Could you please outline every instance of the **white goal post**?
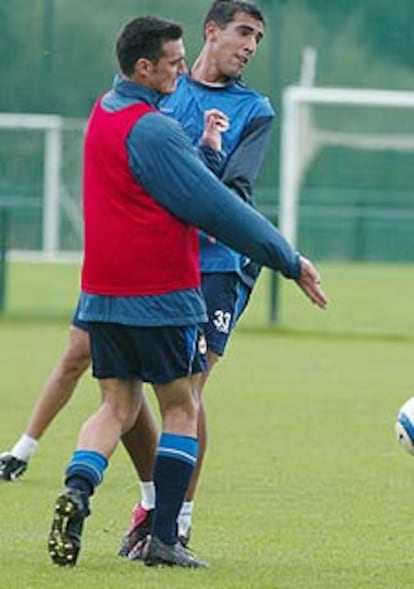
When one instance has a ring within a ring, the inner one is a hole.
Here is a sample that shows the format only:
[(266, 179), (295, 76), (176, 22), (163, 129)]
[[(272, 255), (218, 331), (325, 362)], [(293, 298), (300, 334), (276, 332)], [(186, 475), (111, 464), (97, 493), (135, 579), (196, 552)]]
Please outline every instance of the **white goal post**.
[(58, 215), (60, 184), (61, 154), (61, 139), (62, 117), (53, 115), (34, 115), (14, 113), (2, 113), (0, 116), (0, 128), (7, 129), (15, 129), (40, 130), (45, 132), (44, 157), (43, 216), (43, 251), (48, 254), (56, 253), (58, 246), (58, 225), (57, 221)]
[[(80, 243), (82, 236), (82, 224), (78, 194), (74, 195), (69, 193), (64, 175), (68, 154), (73, 155), (67, 146), (74, 145), (76, 147), (74, 139), (82, 138), (86, 121), (79, 119), (65, 118), (57, 115), (18, 113), (0, 113), (0, 132), (13, 132), (13, 137), (21, 137), (20, 148), (4, 151), (10, 161), (15, 161), (17, 166), (25, 145), (25, 138), (37, 136), (42, 137), (42, 190), (41, 245), (37, 255), (45, 259), (55, 259), (62, 251), (60, 229), (62, 213)], [(29, 205), (23, 199), (16, 196), (11, 186), (8, 193), (0, 198), (0, 205), (4, 208), (23, 209)], [(80, 183), (80, 165), (75, 164), (73, 176)], [(23, 157), (30, 158), (30, 147), (27, 151)], [(24, 252), (26, 256), (32, 252)]]
[(323, 105), (353, 107), (374, 107), (406, 109), (414, 109), (414, 92), (367, 89), (359, 89), (323, 87), (290, 86), (284, 91), (283, 102), (280, 157), (279, 218), (281, 232), (288, 238), (294, 246), (297, 242), (297, 233), (299, 198), (301, 186), (310, 165), (317, 155), (320, 149), (326, 145), (348, 147), (355, 149), (407, 151), (414, 151), (414, 134), (369, 134), (320, 129), (316, 127), (311, 109), (315, 105)]

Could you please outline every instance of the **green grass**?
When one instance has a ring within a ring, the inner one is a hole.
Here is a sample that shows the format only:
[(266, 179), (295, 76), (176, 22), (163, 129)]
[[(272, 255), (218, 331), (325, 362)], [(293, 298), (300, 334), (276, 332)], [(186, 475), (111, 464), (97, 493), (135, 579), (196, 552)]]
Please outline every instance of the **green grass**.
[[(0, 487), (0, 545), (2, 586), (19, 589), (69, 588), (180, 589), (413, 589), (411, 533), (414, 509), (414, 463), (398, 446), (392, 429), (398, 405), (414, 393), (412, 366), (414, 335), (414, 274), (412, 266), (321, 265), (324, 286), (331, 297), (331, 307), (325, 313), (309, 305), (293, 283), (283, 283), (281, 291), (280, 327), (267, 327), (267, 278), (264, 274), (252, 304), (233, 337), (226, 357), (213, 374), (206, 395), (210, 425), (210, 447), (195, 512), (193, 547), (211, 566), (205, 571), (153, 570), (117, 558), (116, 550), (137, 494), (133, 471), (122, 449), (117, 450), (102, 487), (93, 499), (93, 516), (87, 521), (83, 550), (77, 568), (63, 571), (51, 565), (45, 548), (54, 497), (61, 490), (63, 470), (73, 448), (80, 425), (98, 403), (97, 385), (87, 375), (70, 404), (50, 428), (23, 479)], [(16, 264), (10, 265), (6, 314), (0, 320), (0, 354), (2, 367), (0, 449), (7, 449), (24, 427), (34, 399), (48, 371), (59, 356), (66, 341), (67, 327), (77, 295), (78, 273), (77, 267)]]

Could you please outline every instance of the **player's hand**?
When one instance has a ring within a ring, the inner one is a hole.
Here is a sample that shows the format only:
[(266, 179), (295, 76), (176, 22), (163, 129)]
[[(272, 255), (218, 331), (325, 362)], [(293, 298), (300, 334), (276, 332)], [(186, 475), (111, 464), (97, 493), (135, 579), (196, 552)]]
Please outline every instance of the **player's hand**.
[(221, 134), (229, 129), (229, 120), (226, 115), (217, 109), (211, 109), (204, 112), (204, 129), (201, 141), (204, 145), (207, 145), (220, 152), (222, 145), (222, 139)]
[(304, 257), (300, 256), (301, 271), (300, 276), (296, 281), (298, 285), (310, 300), (320, 308), (325, 309), (330, 301), (327, 296), (322, 290), (320, 285), (321, 281), (319, 273), (311, 261)]

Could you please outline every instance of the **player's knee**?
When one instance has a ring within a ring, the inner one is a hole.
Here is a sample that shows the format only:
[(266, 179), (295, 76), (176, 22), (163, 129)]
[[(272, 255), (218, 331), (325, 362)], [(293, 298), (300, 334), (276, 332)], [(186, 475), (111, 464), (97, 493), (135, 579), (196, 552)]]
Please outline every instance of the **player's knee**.
[(64, 372), (73, 376), (81, 376), (86, 371), (90, 364), (91, 360), (89, 338), (89, 334), (79, 329), (72, 328), (68, 346), (62, 359), (62, 365)]
[(182, 424), (182, 426), (187, 426), (196, 424), (198, 419), (198, 410), (199, 404), (197, 398), (193, 396), (189, 396), (185, 399), (176, 400), (177, 402), (169, 405), (166, 409), (164, 415), (167, 420)]
[(138, 408), (133, 405), (129, 406), (119, 405), (121, 406), (116, 406), (112, 409), (115, 417), (121, 427), (122, 434), (123, 434), (129, 431), (133, 428), (135, 423), (138, 416)]
[(84, 353), (84, 351), (75, 349), (69, 349), (65, 355), (62, 360), (62, 368), (65, 373), (74, 377), (76, 376), (79, 377), (86, 371), (90, 364), (90, 357), (89, 353)]

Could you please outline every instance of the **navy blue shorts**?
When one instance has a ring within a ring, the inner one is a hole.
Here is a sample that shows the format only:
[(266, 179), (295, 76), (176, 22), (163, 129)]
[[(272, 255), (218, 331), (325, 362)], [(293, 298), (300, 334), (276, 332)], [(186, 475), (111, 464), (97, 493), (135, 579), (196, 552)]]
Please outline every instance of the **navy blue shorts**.
[(213, 273), (202, 275), (202, 291), (206, 302), (208, 315), (208, 323), (202, 325), (206, 337), (208, 349), (222, 357), (231, 333), (248, 303), (251, 291), (240, 279), (236, 273)]
[(136, 379), (151, 383), (168, 383), (180, 378), (205, 371), (207, 367), (206, 356), (206, 343), (202, 328), (195, 326), (144, 327), (101, 322), (88, 322), (89, 333), (91, 345), (92, 369), (93, 376), (100, 379), (109, 378), (116, 378), (125, 380)]

